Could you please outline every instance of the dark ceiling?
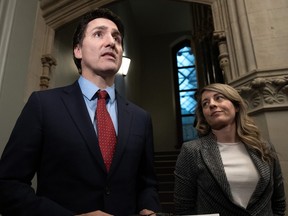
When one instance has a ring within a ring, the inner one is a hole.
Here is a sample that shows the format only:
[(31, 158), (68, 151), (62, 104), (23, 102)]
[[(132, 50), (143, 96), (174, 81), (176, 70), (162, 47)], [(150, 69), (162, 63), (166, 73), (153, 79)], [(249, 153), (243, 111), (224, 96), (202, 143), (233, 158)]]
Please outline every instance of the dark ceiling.
[(171, 0), (128, 0), (138, 26), (141, 26), (142, 32), (144, 34), (156, 34), (156, 35), (160, 34), (164, 34), (176, 32), (183, 31), (183, 29), (187, 30), (191, 30), (191, 20), (190, 3), (186, 2), (182, 2)]

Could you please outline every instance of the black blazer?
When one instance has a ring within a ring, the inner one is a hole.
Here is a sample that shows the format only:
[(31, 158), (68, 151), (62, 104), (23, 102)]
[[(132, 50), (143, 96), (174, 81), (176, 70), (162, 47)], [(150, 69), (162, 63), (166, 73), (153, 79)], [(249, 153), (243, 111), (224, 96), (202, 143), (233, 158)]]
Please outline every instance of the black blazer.
[(214, 136), (212, 134), (193, 141), (188, 142), (183, 145), (176, 164), (175, 173), (175, 211), (176, 215), (203, 214), (220, 213), (221, 216), (260, 216), (285, 215), (285, 196), (283, 178), (280, 167), (279, 162), (277, 158), (270, 164), (263, 162), (256, 151), (246, 148), (259, 173), (260, 177), (259, 181), (246, 209), (234, 203), (224, 168), (219, 150)]
[[(153, 166), (153, 146), (152, 125), (150, 115), (139, 107), (125, 100), (116, 93), (118, 116), (118, 135), (115, 155), (109, 173), (106, 172), (95, 131), (87, 110), (78, 82), (72, 85), (50, 90), (41, 91), (32, 93), (17, 121), (7, 145), (3, 153), (0, 164), (0, 212), (4, 215), (16, 215), (67, 216), (99, 210), (115, 215), (121, 215), (126, 216), (137, 213), (144, 208), (159, 211), (159, 203), (157, 191), (157, 184)], [(37, 188), (36, 195), (30, 185), (35, 172), (37, 175)]]

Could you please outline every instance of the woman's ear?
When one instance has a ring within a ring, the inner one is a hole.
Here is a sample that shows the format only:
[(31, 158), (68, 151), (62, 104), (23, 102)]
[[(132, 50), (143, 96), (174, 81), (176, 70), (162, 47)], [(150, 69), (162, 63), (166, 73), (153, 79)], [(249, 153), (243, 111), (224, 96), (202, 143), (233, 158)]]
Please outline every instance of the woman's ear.
[(235, 112), (239, 112), (239, 105), (234, 105), (235, 109)]

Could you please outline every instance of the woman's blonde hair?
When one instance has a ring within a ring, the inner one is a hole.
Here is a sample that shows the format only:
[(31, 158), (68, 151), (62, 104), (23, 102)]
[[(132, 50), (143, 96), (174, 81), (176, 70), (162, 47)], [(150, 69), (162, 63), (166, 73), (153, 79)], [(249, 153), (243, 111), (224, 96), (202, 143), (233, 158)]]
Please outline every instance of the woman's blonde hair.
[(258, 128), (252, 118), (248, 116), (247, 109), (247, 105), (236, 89), (226, 84), (217, 83), (213, 83), (201, 89), (201, 90), (197, 95), (197, 100), (196, 117), (197, 121), (196, 128), (200, 136), (205, 136), (211, 132), (211, 127), (207, 122), (204, 116), (202, 108), (201, 98), (204, 91), (214, 91), (219, 93), (225, 96), (229, 100), (233, 103), (233, 104), (238, 110), (235, 117), (236, 123), (236, 131), (237, 135), (242, 142), (249, 148), (254, 149), (259, 152), (263, 161), (271, 161), (272, 157), (272, 153), (263, 140), (261, 136)]

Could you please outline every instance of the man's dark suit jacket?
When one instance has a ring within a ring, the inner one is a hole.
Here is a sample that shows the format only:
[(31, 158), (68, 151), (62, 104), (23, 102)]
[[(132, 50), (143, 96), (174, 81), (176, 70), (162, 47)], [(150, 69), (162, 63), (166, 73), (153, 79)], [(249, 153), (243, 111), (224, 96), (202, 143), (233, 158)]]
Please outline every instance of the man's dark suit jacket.
[[(11, 216), (16, 215), (67, 216), (99, 210), (115, 215), (126, 216), (137, 213), (144, 208), (159, 211), (159, 204), (157, 190), (157, 184), (153, 166), (153, 146), (152, 125), (150, 115), (139, 107), (125, 100), (116, 93), (118, 118), (118, 133), (116, 150), (109, 174), (107, 174), (99, 147), (97, 137), (77, 81), (72, 85), (56, 89), (34, 92), (29, 99), (17, 121), (7, 145), (3, 153), (0, 164), (0, 213)], [(35, 172), (37, 175), (37, 186), (36, 195), (30, 185)]]

